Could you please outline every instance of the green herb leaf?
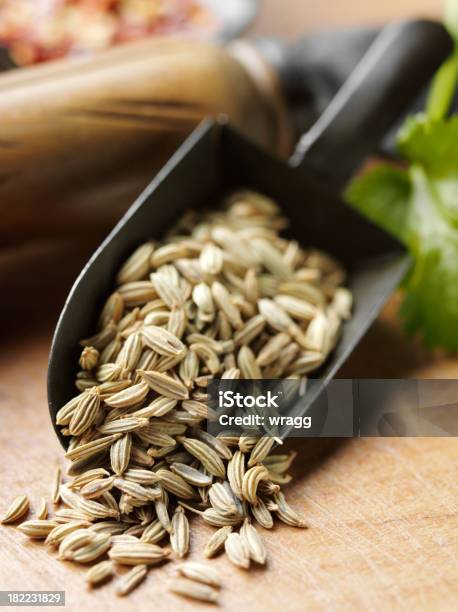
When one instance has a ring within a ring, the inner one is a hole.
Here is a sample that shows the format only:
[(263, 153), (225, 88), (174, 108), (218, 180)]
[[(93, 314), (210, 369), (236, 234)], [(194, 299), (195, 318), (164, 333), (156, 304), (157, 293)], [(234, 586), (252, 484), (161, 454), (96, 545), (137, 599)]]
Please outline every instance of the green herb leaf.
[(458, 0), (446, 0), (445, 2), (444, 21), (446, 26), (450, 33), (458, 44)]
[(411, 186), (409, 179), (405, 172), (388, 165), (380, 165), (351, 184), (347, 190), (346, 197), (354, 206), (360, 212), (374, 223), (393, 235), (406, 245), (407, 242), (407, 218), (409, 209), (408, 204), (410, 198)]
[(428, 96), (426, 107), (426, 112), (429, 118), (433, 120), (438, 120), (444, 118), (447, 114), (450, 108), (458, 83), (458, 55), (456, 52), (443, 64), (434, 77)]
[(425, 343), (430, 348), (441, 346), (451, 351), (458, 351), (458, 115), (448, 120), (432, 121), (423, 116), (409, 118), (399, 135), (399, 150), (402, 156), (410, 164), (406, 170), (398, 169), (385, 165), (376, 168), (352, 183), (346, 193), (347, 200), (365, 216), (398, 238), (409, 248), (415, 259), (414, 267), (406, 280), (406, 297), (402, 310), (408, 331), (421, 333)]

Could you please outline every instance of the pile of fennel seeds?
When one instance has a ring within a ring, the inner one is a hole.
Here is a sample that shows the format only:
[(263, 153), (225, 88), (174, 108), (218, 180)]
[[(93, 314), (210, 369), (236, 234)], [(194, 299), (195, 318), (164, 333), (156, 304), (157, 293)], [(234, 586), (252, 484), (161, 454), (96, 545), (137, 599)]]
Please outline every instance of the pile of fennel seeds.
[[(343, 320), (350, 318), (352, 297), (344, 286), (345, 272), (330, 256), (312, 249), (304, 250), (295, 242), (279, 237), (286, 223), (275, 203), (255, 193), (238, 193), (213, 212), (190, 213), (161, 243), (149, 242), (140, 246), (119, 270), (116, 289), (101, 311), (95, 335), (83, 341), (76, 381), (77, 395), (57, 412), (56, 422), (70, 439), (66, 456), (71, 462), (66, 483), (57, 472), (51, 501), (61, 504), (49, 519), (42, 503), (38, 518), (21, 523), (18, 528), (29, 537), (44, 539), (46, 544), (58, 550), (59, 557), (81, 563), (97, 563), (87, 571), (89, 585), (108, 580), (118, 566), (133, 566), (118, 584), (118, 594), (125, 595), (144, 579), (150, 567), (171, 558), (182, 559), (188, 554), (190, 541), (189, 513), (195, 513), (217, 529), (205, 548), (204, 555), (209, 558), (223, 551), (231, 562), (247, 570), (252, 563), (265, 564), (267, 556), (260, 530), (273, 527), (274, 516), (292, 527), (305, 527), (303, 519), (288, 505), (280, 488), (292, 479), (287, 473), (295, 454), (270, 454), (276, 440), (270, 437), (213, 437), (206, 432), (206, 419), (212, 417), (205, 388), (213, 378), (240, 379), (302, 378), (323, 364), (337, 342)], [(210, 566), (193, 562), (181, 564), (169, 589), (183, 596), (216, 602), (221, 581)], [(3, 522), (19, 521), (28, 511), (28, 499), (22, 496), (14, 501)]]

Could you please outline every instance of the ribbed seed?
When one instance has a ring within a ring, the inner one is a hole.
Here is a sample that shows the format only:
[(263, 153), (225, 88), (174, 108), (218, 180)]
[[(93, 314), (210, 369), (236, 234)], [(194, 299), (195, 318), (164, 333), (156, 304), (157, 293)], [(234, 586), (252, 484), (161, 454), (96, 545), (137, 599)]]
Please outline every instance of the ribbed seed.
[(67, 486), (71, 489), (80, 489), (86, 484), (90, 482), (110, 475), (106, 469), (102, 468), (96, 468), (87, 471), (80, 475), (75, 477)]
[(251, 451), (257, 443), (259, 439), (257, 436), (240, 436), (239, 441), (239, 448), (241, 452), (246, 453), (251, 452)]
[(91, 389), (84, 393), (84, 394), (73, 413), (69, 425), (69, 430), (72, 435), (77, 436), (87, 431), (93, 424), (96, 420), (100, 409), (100, 396), (99, 391)]
[(113, 477), (94, 480), (88, 483), (82, 487), (80, 491), (81, 495), (87, 499), (93, 499), (102, 496), (105, 492), (110, 491), (113, 486), (114, 481), (115, 477)]
[(187, 451), (202, 463), (203, 466), (207, 469), (209, 473), (220, 478), (225, 478), (225, 466), (218, 454), (210, 447), (206, 444), (200, 441), (195, 439), (179, 437), (178, 439)]
[(82, 393), (77, 396), (73, 398), (63, 406), (59, 410), (56, 415), (55, 419), (57, 424), (62, 426), (67, 425), (70, 423), (72, 416), (85, 394), (86, 393)]
[(142, 336), (138, 333), (133, 333), (128, 336), (116, 360), (116, 364), (120, 367), (122, 372), (130, 372), (134, 370), (140, 359), (143, 349)]
[(167, 279), (166, 275), (159, 273), (150, 274), (151, 281), (157, 293), (167, 306), (171, 309), (182, 306), (184, 300), (184, 296), (181, 290)]
[(146, 426), (150, 422), (145, 418), (132, 417), (130, 418), (126, 418), (118, 419), (113, 421), (107, 422), (97, 428), (99, 432), (105, 434), (113, 434), (120, 433), (122, 434), (134, 431)]
[(288, 314), (277, 304), (272, 300), (264, 298), (258, 301), (258, 306), (260, 313), (271, 327), (277, 331), (282, 332), (290, 332), (296, 329), (296, 326)]
[(214, 568), (209, 565), (191, 561), (183, 564), (178, 567), (178, 570), (180, 574), (189, 579), (195, 581), (217, 588), (221, 588), (222, 584), (221, 578)]
[(257, 257), (259, 262), (276, 277), (280, 279), (288, 279), (292, 273), (291, 267), (277, 248), (266, 240), (252, 240), (250, 245)]
[(292, 374), (298, 374), (302, 376), (314, 370), (320, 366), (324, 362), (325, 357), (322, 352), (312, 351), (306, 351), (299, 355), (299, 357), (290, 363), (288, 367), (288, 372)]
[(79, 359), (79, 364), (83, 371), (84, 370), (89, 371), (93, 370), (96, 366), (99, 360), (100, 355), (99, 351), (95, 348), (90, 346), (88, 346), (83, 349)]
[(186, 350), (185, 345), (174, 335), (172, 333), (161, 327), (149, 325), (142, 328), (142, 338), (144, 344), (161, 355), (174, 357), (183, 354)]
[(192, 351), (188, 351), (186, 355), (180, 364), (179, 369), (179, 373), (180, 377), (184, 384), (188, 389), (192, 388), (193, 384), (199, 373), (199, 361), (198, 357), (196, 353)]
[(265, 319), (260, 315), (256, 315), (249, 320), (248, 320), (240, 330), (236, 332), (234, 336), (234, 340), (237, 345), (248, 345), (264, 330), (266, 323)]
[(214, 588), (208, 585), (186, 579), (187, 578), (176, 578), (171, 581), (169, 588), (173, 593), (192, 599), (212, 603), (216, 603), (218, 600), (218, 591)]
[(110, 508), (103, 504), (92, 500), (81, 499), (79, 505), (80, 510), (92, 517), (96, 519), (99, 518), (117, 517), (120, 512), (112, 508)]
[(48, 507), (46, 499), (43, 497), (41, 497), (39, 503), (37, 510), (37, 519), (42, 520), (43, 520), (47, 519), (48, 515)]
[(147, 443), (156, 447), (173, 448), (175, 447), (176, 443), (175, 439), (167, 434), (161, 433), (155, 430), (149, 425), (136, 432), (138, 438), (143, 441)]
[(159, 482), (158, 476), (153, 472), (149, 470), (142, 469), (136, 468), (130, 468), (124, 472), (123, 477), (126, 480), (143, 485), (153, 485)]
[(114, 482), (114, 486), (118, 489), (123, 492), (135, 499), (146, 502), (154, 500), (159, 498), (161, 493), (160, 489), (148, 488), (144, 487), (138, 483), (130, 481), (120, 478), (116, 478)]
[(211, 537), (207, 543), (204, 552), (204, 556), (208, 558), (212, 558), (213, 557), (223, 550), (225, 541), (230, 533), (232, 532), (232, 526), (224, 526), (217, 530)]
[(252, 504), (256, 505), (258, 503), (257, 496), (257, 489), (260, 481), (264, 479), (268, 479), (268, 472), (264, 466), (259, 466), (259, 465), (249, 469), (245, 474), (243, 478), (242, 485), (242, 492), (244, 499), (245, 499)]
[(92, 530), (98, 533), (107, 533), (111, 535), (118, 535), (123, 533), (129, 526), (130, 524), (119, 521), (100, 521), (90, 526), (90, 530)]
[(164, 489), (182, 499), (191, 499), (195, 497), (195, 492), (191, 486), (179, 475), (169, 470), (163, 469), (158, 469), (155, 473), (160, 483)]
[(77, 529), (68, 534), (60, 541), (59, 550), (59, 558), (64, 559), (70, 559), (74, 551), (92, 542), (97, 535), (96, 533), (87, 529)]
[(142, 534), (140, 538), (142, 542), (155, 544), (162, 540), (168, 533), (164, 527), (158, 519), (156, 519), (146, 527)]
[(243, 453), (238, 449), (234, 454), (232, 458), (229, 462), (227, 468), (227, 477), (231, 487), (234, 493), (239, 499), (243, 498), (242, 486), (245, 473), (245, 458)]
[(222, 483), (214, 483), (209, 490), (209, 498), (213, 507), (218, 513), (226, 515), (227, 514), (231, 515), (238, 513), (238, 509), (230, 487), (226, 488)]
[(266, 529), (271, 529), (274, 524), (272, 516), (270, 512), (267, 508), (263, 499), (259, 497), (256, 505), (251, 505), (251, 511), (254, 517), (260, 526)]
[(195, 430), (194, 435), (195, 433), (196, 438), (203, 442), (213, 449), (222, 459), (231, 460), (232, 456), (231, 450), (219, 439), (205, 431), (201, 430)]
[(163, 527), (168, 533), (172, 533), (172, 525), (169, 514), (168, 509), (168, 505), (162, 498), (155, 501), (155, 508), (158, 519)]
[(15, 522), (25, 516), (29, 509), (29, 500), (26, 495), (22, 495), (15, 498), (8, 509), (1, 521), (2, 524), (7, 524)]
[(309, 321), (313, 319), (317, 311), (316, 307), (308, 302), (292, 296), (286, 295), (276, 295), (274, 301), (281, 306), (283, 310), (293, 317), (299, 320)]
[(274, 361), (279, 358), (281, 352), (291, 341), (291, 337), (288, 333), (281, 332), (272, 337), (264, 346), (257, 355), (256, 360), (257, 364), (261, 367), (264, 367), (270, 364)]
[(179, 400), (188, 399), (189, 395), (188, 389), (186, 387), (181, 381), (177, 380), (166, 374), (157, 372), (138, 371), (142, 378), (149, 387), (158, 393), (166, 397)]
[(295, 527), (306, 528), (306, 523), (298, 513), (293, 509), (289, 505), (286, 501), (285, 497), (283, 493), (280, 492), (273, 496), (274, 501), (278, 506), (276, 513), (280, 520), (288, 525)]
[(204, 247), (201, 253), (199, 260), (200, 268), (204, 274), (212, 275), (216, 275), (220, 273), (222, 269), (224, 259), (222, 250), (218, 247), (210, 243)]
[(228, 515), (222, 514), (218, 512), (213, 508), (207, 508), (202, 514), (202, 518), (209, 524), (217, 527), (232, 526), (238, 525), (242, 521), (242, 517), (239, 515)]
[(192, 294), (193, 300), (199, 310), (201, 317), (206, 321), (212, 321), (215, 315), (215, 309), (214, 305), (211, 291), (209, 286), (205, 283), (198, 283), (194, 288)]
[(101, 561), (94, 566), (89, 569), (86, 574), (86, 582), (91, 586), (97, 585), (105, 581), (113, 576), (114, 566), (112, 561)]
[(238, 330), (242, 328), (243, 324), (238, 308), (233, 303), (231, 300), (231, 296), (226, 287), (219, 282), (216, 281), (212, 283), (211, 289), (213, 298), (218, 307), (226, 316), (234, 328)]
[(226, 555), (233, 564), (244, 569), (248, 569), (250, 565), (250, 555), (244, 541), (240, 535), (236, 533), (230, 533), (224, 543)]
[(171, 464), (170, 468), (171, 472), (178, 475), (187, 482), (195, 486), (204, 487), (212, 485), (212, 476), (207, 475), (193, 467), (179, 462), (176, 462)]
[(134, 444), (132, 444), (130, 456), (131, 458), (131, 462), (137, 466), (151, 467), (155, 462), (154, 458), (147, 454), (148, 453), (138, 446)]
[(156, 545), (142, 542), (118, 545), (113, 546), (109, 552), (109, 557), (113, 560), (123, 565), (154, 565), (166, 559), (169, 555), (168, 551)]
[(75, 562), (84, 564), (89, 563), (99, 558), (109, 550), (111, 545), (111, 537), (107, 534), (95, 534), (94, 539), (86, 545), (71, 552), (68, 558)]
[(119, 286), (118, 290), (124, 301), (126, 307), (142, 306), (157, 297), (157, 293), (153, 284), (149, 281), (136, 281), (132, 282), (129, 282)]
[(138, 247), (126, 261), (118, 272), (117, 279), (118, 284), (122, 284), (142, 280), (148, 273), (150, 271), (151, 259), (154, 249), (154, 242), (149, 242)]
[(100, 315), (98, 323), (98, 327), (101, 329), (105, 328), (109, 322), (113, 321), (114, 323), (118, 323), (122, 316), (124, 308), (124, 301), (122, 297), (118, 292), (113, 292), (105, 303)]
[(102, 383), (116, 381), (120, 377), (122, 370), (121, 366), (117, 364), (113, 363), (106, 363), (98, 367), (96, 371), (96, 377), (98, 381)]
[(145, 400), (146, 396), (148, 395), (149, 389), (148, 385), (143, 382), (137, 384), (122, 390), (112, 395), (105, 399), (105, 403), (109, 406), (116, 408), (124, 408), (133, 406)]
[(127, 468), (129, 464), (132, 453), (132, 438), (130, 432), (115, 440), (110, 449), (110, 459), (113, 472), (117, 475), (121, 475)]
[(274, 472), (278, 474), (282, 474), (288, 470), (291, 466), (297, 454), (297, 453), (293, 451), (287, 454), (274, 455), (270, 455), (264, 458), (262, 462), (266, 467), (269, 471)]
[(58, 525), (51, 530), (47, 536), (45, 540), (45, 544), (52, 546), (56, 546), (60, 544), (68, 535), (76, 531), (88, 528), (90, 524), (88, 520), (79, 520), (75, 521), (71, 521), (64, 524)]
[(76, 521), (88, 522), (93, 519), (85, 513), (79, 510), (72, 509), (68, 509), (64, 508), (59, 510), (55, 512), (54, 520), (60, 524), (67, 524)]
[(29, 537), (35, 539), (45, 539), (48, 535), (58, 524), (55, 520), (43, 520), (35, 519), (33, 520), (25, 521), (18, 526), (18, 529), (23, 533)]
[(74, 448), (66, 453), (65, 456), (68, 459), (72, 460), (72, 461), (89, 457), (107, 448), (120, 437), (120, 434), (116, 434), (114, 435), (108, 436), (100, 438)]
[(126, 596), (136, 588), (145, 578), (148, 570), (147, 565), (143, 564), (132, 568), (129, 572), (122, 577), (118, 583), (116, 592), (118, 596)]
[(115, 324), (113, 321), (109, 321), (105, 327), (99, 332), (93, 336), (89, 338), (82, 340), (80, 343), (81, 346), (91, 346), (99, 351), (101, 351), (112, 341), (116, 334), (117, 329)]
[(263, 565), (266, 563), (267, 555), (266, 549), (261, 537), (255, 527), (246, 519), (240, 530), (240, 535), (244, 542), (249, 553), (250, 558), (257, 563)]
[(132, 417), (143, 418), (159, 417), (163, 416), (167, 414), (174, 409), (177, 404), (177, 400), (164, 397), (159, 397), (154, 400), (147, 406), (138, 410), (131, 414)]
[(271, 450), (274, 445), (276, 440), (271, 436), (263, 436), (258, 440), (256, 444), (253, 448), (250, 455), (248, 462), (248, 467), (251, 467), (257, 464), (262, 462), (267, 456)]
[(180, 505), (176, 510), (172, 518), (172, 532), (170, 536), (170, 542), (172, 550), (180, 559), (186, 556), (189, 550), (190, 535), (189, 534), (189, 522), (184, 512), (183, 508)]
[(262, 372), (259, 366), (257, 365), (255, 355), (249, 347), (244, 345), (241, 348), (238, 354), (237, 363), (239, 369), (241, 373), (243, 378), (248, 379), (253, 379), (255, 380), (263, 378)]

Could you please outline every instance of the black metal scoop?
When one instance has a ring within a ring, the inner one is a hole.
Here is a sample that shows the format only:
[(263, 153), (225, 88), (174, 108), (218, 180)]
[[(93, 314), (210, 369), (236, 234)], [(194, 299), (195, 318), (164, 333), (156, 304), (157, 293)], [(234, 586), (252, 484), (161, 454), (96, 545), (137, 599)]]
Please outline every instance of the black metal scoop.
[[(56, 329), (51, 351), (48, 375), (48, 398), (52, 422), (58, 409), (75, 394), (74, 382), (77, 366), (79, 340), (93, 333), (98, 311), (112, 288), (116, 271), (134, 248), (147, 239), (157, 238), (188, 209), (216, 205), (223, 194), (241, 188), (256, 190), (269, 196), (279, 203), (291, 221), (291, 234), (305, 246), (313, 245), (336, 256), (349, 271), (349, 285), (354, 294), (354, 316), (345, 326), (342, 338), (321, 374), (325, 384), (335, 375), (373, 321), (409, 266), (409, 258), (398, 243), (364, 219), (342, 202), (340, 195), (342, 188), (368, 155), (375, 150), (390, 127), (425, 84), (451, 49), (450, 39), (441, 25), (430, 22), (416, 21), (387, 26), (376, 39), (355, 70), (318, 121), (301, 140), (290, 163), (285, 163), (257, 148), (224, 123), (206, 122), (194, 132), (137, 200), (92, 257), (77, 280), (66, 302)], [(303, 404), (304, 413), (316, 398), (311, 396)], [(55, 428), (63, 446), (68, 443)]]

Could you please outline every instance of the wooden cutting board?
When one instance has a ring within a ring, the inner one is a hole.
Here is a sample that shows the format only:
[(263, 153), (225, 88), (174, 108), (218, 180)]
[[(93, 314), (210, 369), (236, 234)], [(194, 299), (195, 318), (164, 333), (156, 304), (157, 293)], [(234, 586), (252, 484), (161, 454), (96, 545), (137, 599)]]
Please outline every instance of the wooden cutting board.
[[(456, 558), (458, 546), (458, 496), (454, 479), (458, 462), (458, 443), (453, 439), (291, 440), (287, 445), (299, 451), (294, 470), (295, 480), (287, 489), (291, 502), (306, 518), (309, 529), (297, 530), (281, 525), (264, 534), (269, 552), (269, 567), (248, 573), (231, 567), (223, 557), (213, 561), (224, 577), (221, 608), (227, 610), (393, 610), (452, 610), (457, 604)], [(36, 244), (0, 256), (0, 268), (2, 337), (0, 355), (0, 441), (2, 454), (0, 514), (14, 496), (28, 491), (35, 509), (40, 496), (49, 496), (49, 484), (56, 464), (62, 464), (62, 452), (52, 430), (47, 411), (45, 386), (46, 364), (52, 330), (68, 289), (87, 254), (100, 238), (89, 234), (78, 244)], [(66, 610), (134, 610), (151, 606), (156, 610), (199, 610), (207, 606), (190, 604), (168, 593), (166, 584), (174, 570), (172, 564), (152, 570), (146, 582), (122, 603), (115, 595), (112, 583), (93, 593), (86, 590), (82, 567), (52, 559), (41, 544), (29, 541), (13, 528), (0, 527), (0, 590), (66, 590)], [(395, 316), (398, 299), (394, 298), (348, 363), (345, 376), (458, 378), (458, 360), (425, 353), (416, 343), (405, 340)], [(288, 11), (277, 0), (265, 0), (258, 31), (292, 36), (307, 23), (321, 26), (368, 22), (412, 13), (437, 14), (439, 3), (426, 0), (376, 3), (365, 6), (355, 2), (304, 3), (300, 0), (288, 0)], [(212, 529), (194, 520), (191, 558), (198, 558)], [(373, 4), (381, 6), (371, 14)]]

